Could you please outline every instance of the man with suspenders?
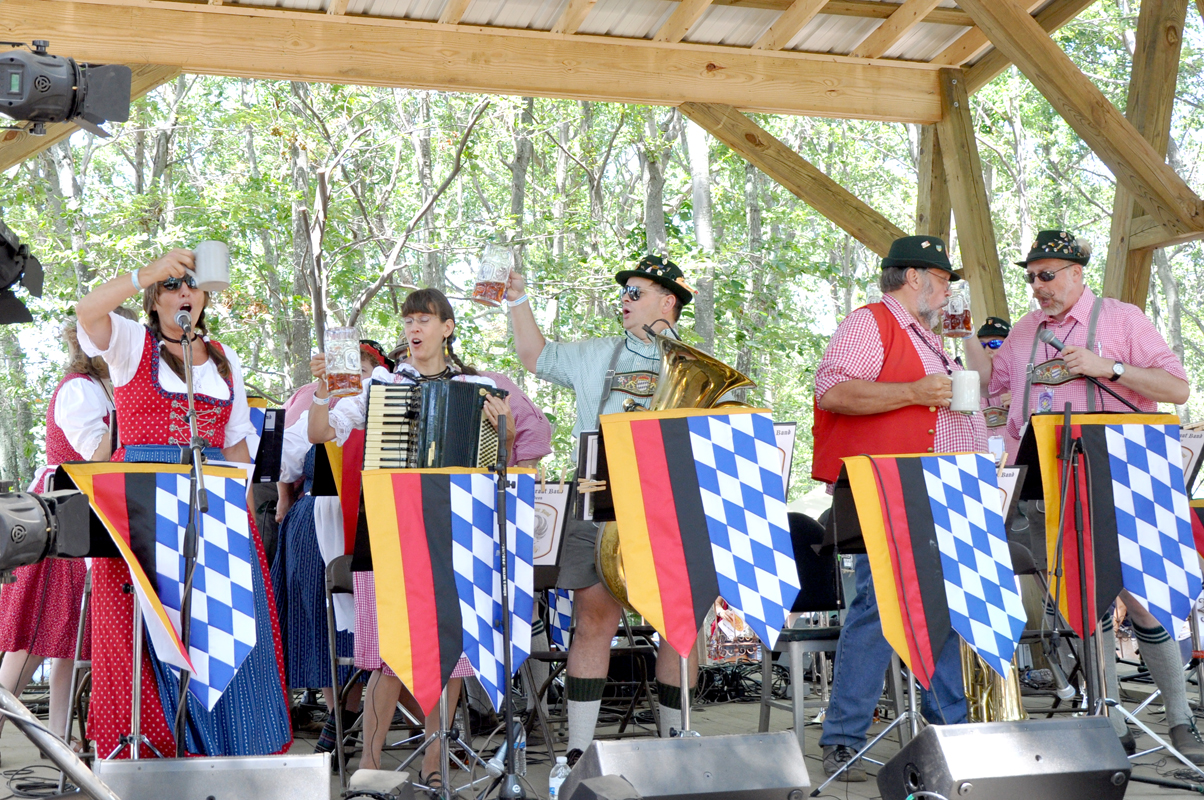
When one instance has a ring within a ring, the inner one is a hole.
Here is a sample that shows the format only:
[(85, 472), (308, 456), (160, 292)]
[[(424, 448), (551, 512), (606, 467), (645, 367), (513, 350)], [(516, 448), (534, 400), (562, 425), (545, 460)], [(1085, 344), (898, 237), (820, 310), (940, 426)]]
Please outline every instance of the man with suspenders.
[[(597, 430), (599, 415), (621, 412), (633, 406), (646, 407), (655, 390), (661, 363), (660, 351), (645, 326), (661, 334), (675, 326), (682, 309), (694, 294), (676, 263), (650, 254), (633, 268), (617, 273), (625, 335), (568, 342), (546, 341), (527, 301), (525, 278), (516, 272), (510, 276), (506, 294), (513, 326), (516, 350), (525, 368), (542, 379), (573, 390), (576, 395), (575, 438), (585, 431)], [(568, 704), (568, 760), (571, 767), (592, 741), (609, 666), (611, 643), (620, 622), (622, 609), (603, 584), (595, 568), (595, 543), (599, 527), (594, 523), (570, 519), (565, 527), (557, 586), (572, 590), (576, 625), (568, 653), (566, 688)], [(671, 650), (656, 664), (662, 735), (679, 715), (681, 698), (679, 658)], [(691, 658), (691, 676), (696, 675), (695, 657)]]
[[(1158, 402), (1181, 404), (1187, 401), (1190, 389), (1184, 367), (1140, 308), (1116, 299), (1098, 297), (1084, 284), (1084, 270), (1091, 256), (1089, 245), (1063, 230), (1041, 230), (1021, 265), (1039, 308), (1019, 319), (992, 361), (977, 352), (970, 353), (970, 366), (980, 372), (984, 394), (1012, 393), (1006, 431), (1012, 458), (1031, 413), (1062, 410), (1068, 400), (1076, 412), (1129, 411), (1124, 405), (1082, 378), (1063, 381), (1067, 376), (1091, 376), (1104, 381), (1141, 411), (1156, 412)], [(1182, 661), (1174, 632), (1168, 632), (1125, 590), (1119, 596), (1128, 609), (1143, 657), (1163, 697), (1173, 746), (1197, 764), (1204, 764), (1204, 747), (1196, 734), (1187, 700)], [(1107, 696), (1118, 698), (1112, 614), (1101, 623)], [(1110, 716), (1116, 732), (1131, 753), (1135, 745), (1121, 715)], [(1065, 346), (1060, 352), (1038, 338), (1042, 329), (1049, 330)], [(1037, 531), (1044, 530), (1044, 514), (1030, 509), (1028, 516)]]

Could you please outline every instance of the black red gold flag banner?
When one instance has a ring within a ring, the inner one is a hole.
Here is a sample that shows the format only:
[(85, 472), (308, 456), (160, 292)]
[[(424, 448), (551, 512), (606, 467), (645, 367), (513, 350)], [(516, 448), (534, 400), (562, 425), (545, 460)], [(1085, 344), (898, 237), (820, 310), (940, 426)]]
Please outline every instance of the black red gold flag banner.
[(1197, 553), (1204, 557), (1204, 499), (1190, 500), (1192, 532)]
[(939, 656), (952, 630), (940, 556), (923, 468), (919, 458), (857, 456), (844, 459), (873, 576), (883, 634), (924, 688), (930, 687)]
[(361, 480), (366, 434), (363, 429), (354, 429), (342, 447), (331, 441), (318, 450), (315, 468), (314, 494), (318, 496), (338, 495), (340, 501), (343, 521), (345, 553), (354, 553), (361, 506)]
[(428, 472), (371, 470), (363, 473), (363, 489), (374, 501), (366, 505), (375, 579), (381, 657), (408, 687), (426, 713), (432, 712), (464, 649), (461, 608), (452, 561), (452, 520), (448, 475)]

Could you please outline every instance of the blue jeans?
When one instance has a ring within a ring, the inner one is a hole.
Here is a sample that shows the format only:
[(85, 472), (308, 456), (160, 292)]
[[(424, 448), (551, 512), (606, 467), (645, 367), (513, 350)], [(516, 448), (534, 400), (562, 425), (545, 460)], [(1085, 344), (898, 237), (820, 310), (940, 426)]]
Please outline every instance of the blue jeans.
[[(820, 744), (824, 746), (843, 745), (858, 749), (864, 746), (875, 708), (882, 693), (885, 674), (890, 664), (892, 648), (883, 635), (868, 556), (858, 554), (855, 558), (856, 580), (856, 596), (849, 609), (837, 648), (831, 698), (825, 718)], [(940, 724), (965, 723), (967, 714), (960, 664), (959, 636), (952, 632), (938, 659), (931, 690), (922, 690), (922, 712), (929, 722)]]

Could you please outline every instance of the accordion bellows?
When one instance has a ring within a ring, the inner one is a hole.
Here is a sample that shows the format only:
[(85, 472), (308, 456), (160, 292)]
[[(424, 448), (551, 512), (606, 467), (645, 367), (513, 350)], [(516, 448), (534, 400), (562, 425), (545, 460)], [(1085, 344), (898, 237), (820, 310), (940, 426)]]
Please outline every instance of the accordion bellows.
[(486, 396), (506, 397), (507, 391), (477, 383), (458, 381), (431, 381), (418, 384), (370, 384), (367, 414), (364, 469), (429, 468), (457, 467), (486, 468), (495, 464), (498, 457), (498, 436), (483, 411)]

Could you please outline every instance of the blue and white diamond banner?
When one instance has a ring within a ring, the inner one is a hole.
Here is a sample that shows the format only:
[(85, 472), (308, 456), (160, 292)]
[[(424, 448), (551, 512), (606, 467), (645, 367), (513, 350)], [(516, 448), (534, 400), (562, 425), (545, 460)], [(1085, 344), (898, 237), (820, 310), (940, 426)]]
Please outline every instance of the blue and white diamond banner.
[(547, 600), (550, 614), (549, 639), (561, 648), (567, 650), (569, 645), (572, 622), (572, 590), (556, 588), (547, 591)]
[(1201, 573), (1192, 535), (1189, 504), (1184, 482), (1179, 425), (1124, 424), (1104, 426), (1110, 469), (1123, 586), (1154, 616), (1173, 637), (1177, 636), (1188, 618), (1192, 605), (1201, 592)]
[[(189, 685), (190, 692), (211, 712), (257, 642), (251, 560), (254, 556), (246, 504), (246, 484), (245, 480), (205, 475), (210, 510), (202, 516), (192, 591), (189, 655), (193, 669)], [(181, 631), (181, 613), (185, 576), (183, 545), (189, 510), (190, 483), (188, 474), (160, 473), (156, 475), (155, 577), (159, 598), (177, 633)], [(170, 662), (170, 655), (175, 649), (169, 641), (155, 641), (156, 652)], [(180, 664), (171, 664), (178, 675)], [(154, 636), (156, 627), (147, 625)]]
[(1002, 512), (1002, 499), (994, 463), (989, 456), (978, 454), (921, 457), (941, 560), (952, 628), (1001, 676), (1007, 677), (1015, 649), (1026, 624), (1026, 617), (1013, 570)]
[(778, 449), (772, 419), (765, 412), (690, 416), (688, 422), (703, 510), (707, 522), (720, 595), (748, 624), (771, 651), (800, 589), (787, 516), (782, 473), (782, 452)]
[[(451, 474), (452, 557), (464, 626), (464, 651), (496, 709), (501, 710), (503, 687), (510, 678), (504, 669), (501, 551), (496, 522), (496, 476), (490, 473)], [(531, 623), (534, 607), (533, 584), (535, 475), (524, 473), (510, 473), (506, 504), (509, 589), (511, 606), (510, 621), (512, 634), (511, 667), (516, 672), (528, 656), (531, 646)]]

